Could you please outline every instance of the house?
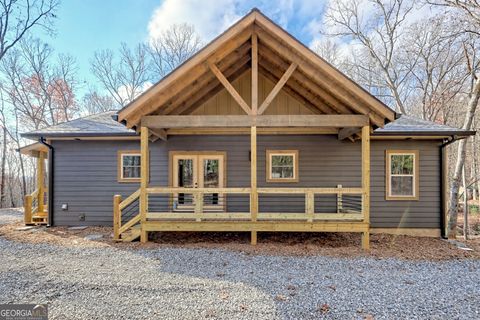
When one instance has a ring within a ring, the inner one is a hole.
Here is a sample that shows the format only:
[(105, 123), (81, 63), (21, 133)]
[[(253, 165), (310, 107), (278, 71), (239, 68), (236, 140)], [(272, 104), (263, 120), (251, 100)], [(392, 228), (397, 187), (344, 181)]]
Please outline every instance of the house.
[[(20, 150), (39, 159), (38, 189), (26, 198), (26, 223), (47, 222), (51, 225), (113, 225), (115, 239), (129, 241), (138, 238), (144, 243), (150, 231), (251, 231), (252, 244), (256, 243), (257, 232), (290, 231), (335, 232), (356, 232), (362, 234), (362, 247), (369, 248), (369, 232), (393, 232), (426, 236), (440, 236), (445, 230), (446, 144), (475, 133), (397, 114), (310, 50), (255, 9), (119, 112), (101, 113), (22, 135), (37, 142)], [(48, 187), (43, 185), (44, 161), (48, 157)]]

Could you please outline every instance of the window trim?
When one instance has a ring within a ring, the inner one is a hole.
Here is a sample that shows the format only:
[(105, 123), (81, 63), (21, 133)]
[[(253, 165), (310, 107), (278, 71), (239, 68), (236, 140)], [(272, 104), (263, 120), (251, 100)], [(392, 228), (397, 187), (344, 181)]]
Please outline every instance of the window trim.
[(117, 153), (117, 178), (118, 182), (138, 183), (141, 181), (141, 177), (137, 178), (127, 178), (123, 177), (123, 157), (126, 155), (137, 155), (141, 157), (141, 153), (140, 150), (119, 150)]
[[(386, 183), (385, 196), (386, 200), (404, 200), (408, 201), (415, 200), (419, 200), (419, 150), (386, 150), (386, 163), (385, 161), (386, 169)], [(391, 195), (391, 155), (414, 155), (413, 180), (413, 195), (411, 196)]]
[[(266, 150), (266, 182), (283, 183), (292, 183), (299, 182), (299, 154), (298, 150)], [(293, 162), (294, 167), (293, 170), (294, 175), (293, 178), (272, 178), (271, 174), (272, 172), (272, 166), (271, 157), (274, 155), (291, 155), (294, 157)]]

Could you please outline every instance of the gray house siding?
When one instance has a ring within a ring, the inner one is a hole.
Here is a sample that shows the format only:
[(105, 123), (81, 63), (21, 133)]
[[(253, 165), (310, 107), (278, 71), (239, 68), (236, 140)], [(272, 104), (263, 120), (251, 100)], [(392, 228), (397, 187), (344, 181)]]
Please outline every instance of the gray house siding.
[[(373, 140), (371, 148), (371, 227), (440, 228), (440, 188), (439, 141), (379, 141)], [(122, 150), (139, 150), (139, 141), (52, 141), (55, 149), (54, 202), (54, 224), (59, 225), (112, 225), (112, 199), (114, 194), (120, 194), (126, 197), (140, 187), (138, 183), (117, 183), (117, 151)], [(360, 144), (347, 141), (338, 141), (336, 136), (316, 135), (290, 136), (258, 136), (258, 187), (282, 186), (287, 187), (334, 187), (341, 183), (344, 187), (361, 187), (361, 161)], [(228, 187), (247, 187), (250, 183), (250, 164), (249, 160), (250, 136), (170, 136), (167, 142), (159, 141), (150, 144), (150, 186), (166, 186), (168, 182), (168, 173), (169, 151), (226, 151), (226, 171)], [(420, 199), (416, 201), (385, 201), (385, 149), (418, 149), (420, 153)], [(299, 151), (299, 183), (267, 183), (265, 177), (266, 149), (291, 149)], [(304, 198), (290, 195), (281, 201), (273, 196), (260, 195), (260, 210), (264, 212), (290, 212), (304, 210)], [(335, 196), (316, 196), (316, 212), (332, 212), (335, 208)], [(248, 206), (241, 197), (228, 197), (228, 210), (237, 212), (248, 210)], [(161, 211), (161, 204), (152, 198), (150, 206)], [(61, 210), (62, 204), (68, 204), (68, 210)], [(85, 220), (81, 221), (83, 215)]]

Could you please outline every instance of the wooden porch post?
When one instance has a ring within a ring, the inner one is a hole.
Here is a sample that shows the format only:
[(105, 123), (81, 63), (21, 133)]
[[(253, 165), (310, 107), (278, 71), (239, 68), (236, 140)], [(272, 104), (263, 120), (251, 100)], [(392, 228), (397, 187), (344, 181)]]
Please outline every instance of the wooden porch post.
[(37, 159), (37, 182), (36, 180), (38, 192), (37, 198), (38, 210), (39, 213), (43, 214), (44, 210), (44, 173), (45, 153), (43, 152), (39, 152), (39, 156)]
[(147, 214), (147, 196), (146, 189), (148, 186), (148, 168), (149, 164), (148, 153), (148, 140), (149, 136), (148, 129), (149, 128), (141, 126), (141, 172), (140, 195), (140, 199), (141, 229), (140, 242), (144, 243), (148, 241), (148, 233), (145, 229), (145, 225)]
[[(250, 205), (251, 221), (257, 221), (258, 207), (257, 179), (257, 130), (256, 126), (252, 126), (251, 129), (251, 186)], [(257, 240), (257, 231), (251, 231), (251, 244), (256, 246)]]
[[(368, 125), (362, 127), (362, 136), (361, 140), (362, 148), (362, 184), (363, 194), (362, 192), (363, 201), (362, 201), (364, 222), (369, 226), (370, 220), (370, 126)], [(368, 230), (362, 234), (362, 248), (369, 251), (369, 232)]]
[[(252, 125), (251, 130), (251, 186), (250, 205), (251, 221), (257, 221), (258, 209), (257, 177), (257, 127)], [(251, 83), (252, 87), (251, 104), (251, 113), (256, 116), (258, 112), (258, 37), (254, 29), (251, 40), (252, 48), (251, 47), (252, 66)], [(257, 245), (257, 231), (253, 230), (251, 233), (251, 245)]]

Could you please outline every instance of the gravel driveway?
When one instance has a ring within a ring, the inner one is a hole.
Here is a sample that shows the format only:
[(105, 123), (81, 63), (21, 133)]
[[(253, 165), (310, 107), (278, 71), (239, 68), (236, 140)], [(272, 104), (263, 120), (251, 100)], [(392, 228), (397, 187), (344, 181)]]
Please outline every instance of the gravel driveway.
[(212, 249), (176, 249), (126, 250), (110, 247), (102, 248), (64, 247), (42, 244), (24, 244), (0, 238), (0, 303), (49, 303), (50, 319), (188, 319), (211, 318), (234, 319), (372, 319), (418, 318), (449, 319), (480, 319), (480, 291), (478, 283), (480, 276), (480, 261), (469, 260), (445, 262), (419, 262), (357, 258), (257, 256)]
[(19, 221), (23, 219), (23, 209), (21, 208), (8, 208), (6, 209), (0, 209), (0, 225), (3, 224), (7, 224)]

